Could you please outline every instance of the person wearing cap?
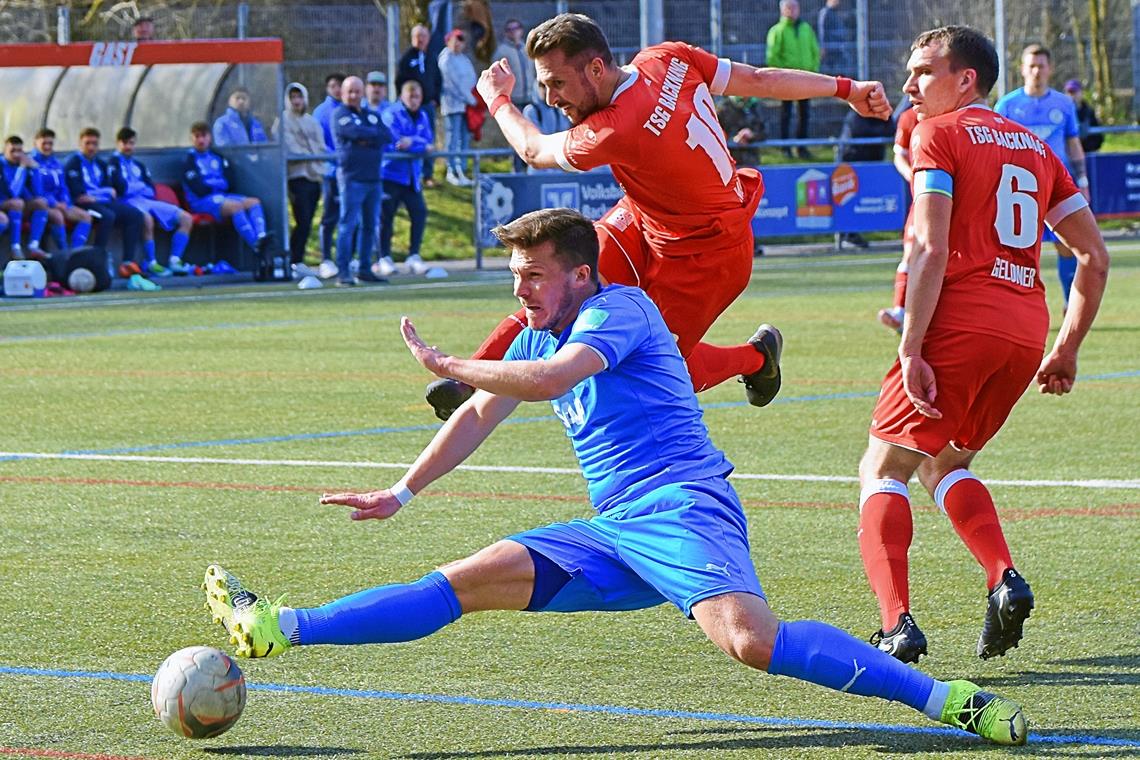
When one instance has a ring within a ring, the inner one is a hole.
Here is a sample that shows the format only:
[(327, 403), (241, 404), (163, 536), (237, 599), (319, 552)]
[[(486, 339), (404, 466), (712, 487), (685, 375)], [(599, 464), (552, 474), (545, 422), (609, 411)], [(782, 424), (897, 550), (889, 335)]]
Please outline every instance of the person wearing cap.
[[(477, 79), (471, 60), (465, 55), (466, 36), (463, 30), (457, 28), (451, 30), (445, 38), (445, 48), (439, 55), (438, 61), (443, 83), (441, 101), (441, 112), (444, 117), (447, 137), (446, 148), (448, 152), (467, 151), (470, 146), (470, 134), (466, 122), (466, 108), (477, 104), (474, 92)], [(466, 162), (464, 156), (454, 155), (447, 158), (448, 170), (446, 179), (451, 185), (465, 186), (472, 184), (464, 172)]]
[(388, 101), (388, 80), (386, 74), (376, 69), (367, 73), (365, 80), (365, 100), (364, 107), (378, 114), (386, 124), (390, 124), (390, 119), (387, 114), (393, 104)]
[[(534, 62), (525, 54), (525, 28), (517, 18), (509, 18), (504, 26), (504, 38), (495, 51), (493, 60), (506, 59), (512, 72), (516, 73), (516, 80), (510, 96), (511, 101), (519, 111), (524, 111), (535, 99), (536, 94), (535, 85), (537, 79)], [(527, 167), (524, 160), (516, 155), (514, 159), (514, 171), (523, 173)]]
[(1102, 145), (1105, 137), (1101, 134), (1089, 134), (1090, 128), (1099, 127), (1100, 123), (1091, 104), (1084, 98), (1082, 83), (1076, 79), (1069, 79), (1064, 86), (1064, 91), (1072, 100), (1075, 105), (1081, 144), (1086, 154), (1098, 151)]

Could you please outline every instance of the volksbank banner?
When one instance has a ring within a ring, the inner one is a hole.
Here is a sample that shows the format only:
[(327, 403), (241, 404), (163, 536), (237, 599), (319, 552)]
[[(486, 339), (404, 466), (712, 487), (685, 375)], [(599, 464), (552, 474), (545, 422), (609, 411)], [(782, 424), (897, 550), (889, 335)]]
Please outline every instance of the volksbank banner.
[[(845, 232), (901, 230), (905, 219), (905, 185), (891, 164), (806, 165), (762, 168), (766, 188), (764, 197), (753, 221), (753, 233), (758, 237)], [(481, 213), (479, 228), (483, 247), (493, 247), (497, 242), (489, 232), (492, 228), (533, 210), (555, 207), (571, 207), (593, 219), (599, 218), (624, 194), (608, 169), (582, 174), (570, 174), (558, 172), (531, 174), (491, 174), (480, 177)]]

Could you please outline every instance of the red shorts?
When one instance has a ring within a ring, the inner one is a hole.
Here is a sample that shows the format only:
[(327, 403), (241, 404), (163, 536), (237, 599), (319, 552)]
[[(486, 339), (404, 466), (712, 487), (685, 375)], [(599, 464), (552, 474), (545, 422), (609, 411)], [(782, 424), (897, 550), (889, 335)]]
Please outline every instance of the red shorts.
[(750, 228), (736, 247), (681, 257), (666, 257), (653, 250), (644, 237), (637, 213), (624, 197), (595, 224), (599, 241), (599, 273), (609, 283), (640, 287), (659, 308), (666, 324), (676, 338), (681, 355), (687, 357), (719, 316), (748, 286), (753, 266), (753, 238)]
[(941, 419), (927, 418), (917, 411), (904, 393), (900, 364), (897, 360), (886, 376), (873, 415), (870, 432), (874, 438), (935, 457), (949, 444), (958, 449), (978, 451), (997, 433), (1035, 375), (1042, 359), (1042, 349), (1025, 347), (995, 336), (958, 331), (928, 334), (923, 345), (923, 356), (933, 369), (937, 394), (933, 404), (943, 415)]

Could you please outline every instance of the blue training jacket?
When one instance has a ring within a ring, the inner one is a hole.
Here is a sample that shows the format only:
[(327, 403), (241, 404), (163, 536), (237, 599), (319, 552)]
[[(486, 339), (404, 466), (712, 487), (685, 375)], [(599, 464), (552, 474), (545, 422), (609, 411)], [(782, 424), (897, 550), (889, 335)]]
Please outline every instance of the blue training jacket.
[[(433, 140), (433, 129), (427, 114), (422, 108), (413, 115), (409, 112), (402, 102), (398, 102), (387, 112), (391, 120), (390, 129), (393, 138), (386, 151), (397, 152), (396, 142), (405, 137), (412, 138), (412, 144), (401, 152), (421, 154), (425, 152), (431, 147)], [(422, 160), (416, 159), (389, 157), (386, 153), (382, 161), (381, 176), (384, 181), (390, 181), (421, 190)]]
[(212, 129), (213, 143), (218, 146), (241, 145), (268, 142), (268, 138), (261, 122), (250, 113), (248, 128), (236, 109), (229, 107), (224, 113), (215, 120)]
[(369, 109), (361, 108), (353, 109), (341, 104), (332, 114), (332, 124), (338, 159), (338, 170), (345, 181), (366, 182), (379, 182), (382, 150), (391, 142), (391, 134), (380, 115)]
[(227, 193), (229, 186), (225, 174), (229, 167), (229, 162), (223, 157), (211, 151), (201, 152), (191, 148), (188, 152), (183, 164), (182, 187), (188, 202), (193, 202), (217, 193)]
[(71, 197), (66, 184), (64, 168), (55, 155), (47, 156), (34, 150), (30, 155), (39, 166), (40, 183), (43, 197), (52, 205), (59, 203), (63, 203), (68, 206), (73, 206)]

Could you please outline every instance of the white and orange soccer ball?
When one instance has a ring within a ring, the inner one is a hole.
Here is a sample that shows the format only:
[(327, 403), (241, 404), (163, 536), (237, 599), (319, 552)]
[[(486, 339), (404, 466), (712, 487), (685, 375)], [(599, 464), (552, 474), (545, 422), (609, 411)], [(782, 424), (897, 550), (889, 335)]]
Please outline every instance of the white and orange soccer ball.
[(204, 646), (191, 646), (172, 653), (161, 665), (152, 682), (151, 699), (155, 714), (161, 722), (175, 734), (196, 739), (215, 737), (225, 732), (235, 724), (242, 713), (246, 700), (246, 686), (243, 674), (232, 658), (215, 648)]

